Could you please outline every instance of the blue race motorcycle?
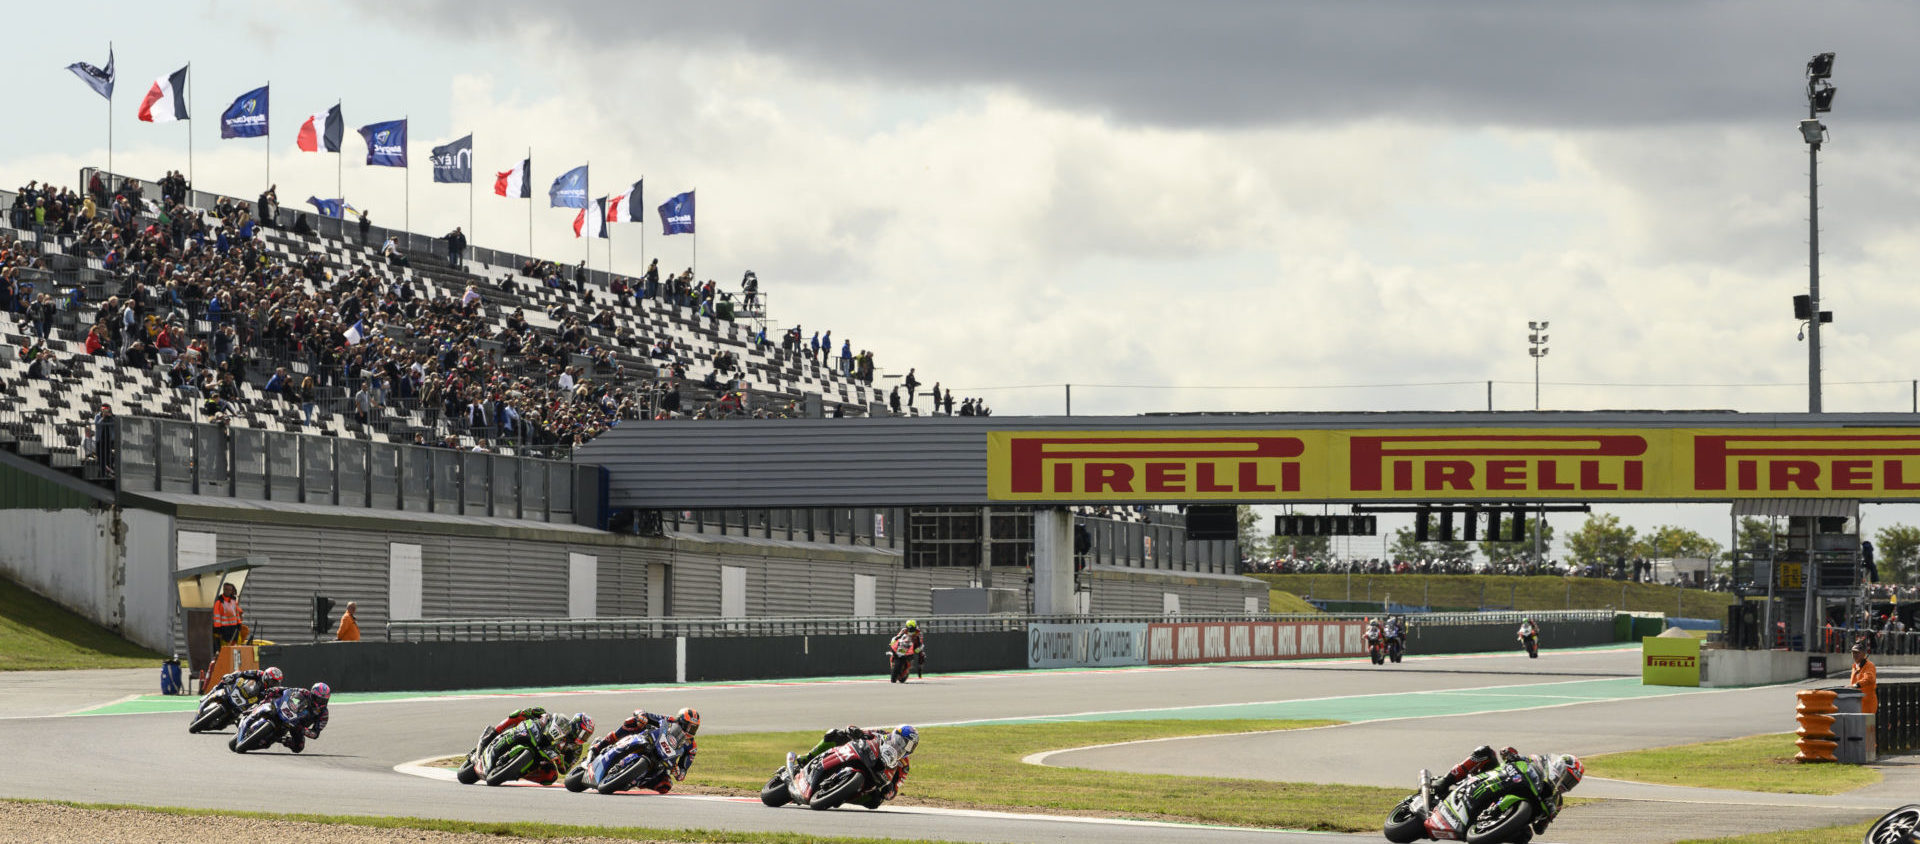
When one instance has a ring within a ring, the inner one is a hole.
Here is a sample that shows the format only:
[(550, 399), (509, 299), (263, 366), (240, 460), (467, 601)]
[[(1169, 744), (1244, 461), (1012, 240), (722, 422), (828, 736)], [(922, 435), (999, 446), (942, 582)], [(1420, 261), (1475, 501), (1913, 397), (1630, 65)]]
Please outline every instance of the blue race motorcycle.
[(591, 787), (603, 794), (610, 794), (632, 788), (642, 783), (651, 784), (663, 776), (670, 776), (688, 738), (677, 723), (667, 722), (661, 726), (628, 736), (587, 759), (570, 771), (565, 779), (565, 785), (571, 792), (581, 792)]
[(283, 741), (292, 731), (299, 730), (307, 715), (306, 708), (302, 698), (283, 691), (255, 705), (243, 716), (234, 736), (228, 743), (229, 749), (237, 753), (264, 749), (279, 741)]

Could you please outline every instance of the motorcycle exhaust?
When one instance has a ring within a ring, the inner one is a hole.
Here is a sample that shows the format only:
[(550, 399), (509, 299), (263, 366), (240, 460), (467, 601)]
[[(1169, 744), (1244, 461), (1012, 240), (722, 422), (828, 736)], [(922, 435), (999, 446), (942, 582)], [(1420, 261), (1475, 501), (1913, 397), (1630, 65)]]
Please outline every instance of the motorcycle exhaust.
[(1423, 815), (1431, 813), (1433, 806), (1432, 781), (1429, 769), (1421, 769), (1420, 774), (1420, 791)]

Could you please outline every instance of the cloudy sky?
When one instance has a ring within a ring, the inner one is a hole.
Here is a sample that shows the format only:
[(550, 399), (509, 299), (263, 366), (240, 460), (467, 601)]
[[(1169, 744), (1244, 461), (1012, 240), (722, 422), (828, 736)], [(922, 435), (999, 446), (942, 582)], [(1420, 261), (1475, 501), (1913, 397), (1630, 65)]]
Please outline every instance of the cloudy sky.
[[(699, 274), (730, 282), (754, 268), (781, 323), (827, 329), (875, 352), (882, 367), (985, 397), (999, 414), (1058, 412), (1070, 382), (1077, 414), (1207, 410), (1477, 410), (1527, 408), (1534, 400), (1526, 321), (1551, 320), (1540, 402), (1548, 409), (1648, 408), (1805, 409), (1806, 355), (1788, 301), (1806, 288), (1807, 153), (1798, 133), (1807, 57), (1834, 50), (1839, 92), (1821, 165), (1823, 298), (1837, 319), (1825, 334), (1827, 410), (1908, 411), (1920, 369), (1920, 300), (1909, 292), (1920, 226), (1920, 6), (1902, 2), (1152, 2), (914, 4), (891, 2), (445, 2), (44, 4), (11, 12), (12, 119), (0, 138), (0, 184), (73, 180), (78, 166), (105, 162), (107, 107), (62, 67), (117, 51), (114, 164), (139, 175), (186, 167), (189, 130), (199, 187), (251, 197), (271, 171), (284, 203), (334, 194), (336, 160), (293, 150), (298, 121), (340, 99), (349, 127), (408, 115), (418, 161), (432, 145), (473, 131), (479, 172), (501, 170), (532, 148), (537, 194), (559, 170), (590, 160), (597, 187), (646, 178), (649, 206), (687, 188), (700, 191)], [(349, 138), (343, 193), (379, 221), (437, 234), (469, 223), (466, 190), (358, 163), (364, 147)], [(655, 223), (615, 227), (613, 267), (637, 273), (645, 255), (675, 269), (694, 262), (693, 237), (662, 237)], [(141, 125), (132, 116), (150, 80), (193, 61), (192, 125)], [(219, 141), (216, 116), (234, 95), (272, 81), (273, 139)], [(525, 250), (529, 204), (480, 194), (471, 227), (478, 244)], [(578, 261), (570, 211), (532, 208), (534, 252)], [(1635, 520), (1724, 524), (1723, 509), (1646, 508)]]

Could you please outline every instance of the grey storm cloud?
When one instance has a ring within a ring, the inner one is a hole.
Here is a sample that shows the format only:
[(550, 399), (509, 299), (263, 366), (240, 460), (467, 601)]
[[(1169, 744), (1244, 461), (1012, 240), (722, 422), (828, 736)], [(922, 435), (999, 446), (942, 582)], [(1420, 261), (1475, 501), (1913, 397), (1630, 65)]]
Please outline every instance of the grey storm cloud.
[(526, 40), (529, 23), (551, 26), (552, 49), (625, 51), (624, 63), (648, 63), (641, 46), (667, 41), (775, 55), (820, 72), (847, 74), (891, 84), (1007, 86), (1057, 105), (1136, 123), (1177, 127), (1226, 128), (1386, 118), (1473, 125), (1598, 127), (1655, 123), (1715, 123), (1798, 119), (1804, 62), (1816, 51), (1837, 51), (1838, 110), (1860, 120), (1909, 120), (1916, 112), (1911, 93), (1920, 89), (1920, 3), (1747, 0), (1574, 3), (1527, 0), (1225, 0), (1221, 2), (977, 0), (944, 4), (842, 0), (743, 2), (550, 2), (531, 7), (516, 0), (441, 0), (418, 6), (381, 6), (384, 14), (404, 8), (443, 27), (462, 26), (483, 37)]

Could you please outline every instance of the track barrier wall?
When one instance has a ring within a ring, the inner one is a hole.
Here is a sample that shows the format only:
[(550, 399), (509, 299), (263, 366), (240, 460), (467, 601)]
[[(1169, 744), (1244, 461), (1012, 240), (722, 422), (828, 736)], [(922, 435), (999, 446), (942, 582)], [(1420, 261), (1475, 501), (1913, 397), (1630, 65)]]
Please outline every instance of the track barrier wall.
[[(891, 625), (872, 626), (877, 632), (446, 641), (327, 643), (260, 646), (260, 663), (282, 667), (290, 683), (305, 684), (323, 680), (342, 692), (408, 691), (720, 681), (884, 675)], [(1073, 667), (1086, 668), (1364, 656), (1364, 623), (1353, 618), (1322, 621), (1035, 622), (999, 630), (929, 632), (927, 669), (939, 673)], [(1444, 622), (1413, 620), (1408, 631), (1408, 652), (1411, 656), (1514, 650), (1516, 618), (1484, 621), (1458, 617)], [(1538, 619), (1544, 649), (1613, 643), (1612, 615), (1594, 612), (1591, 618)]]

